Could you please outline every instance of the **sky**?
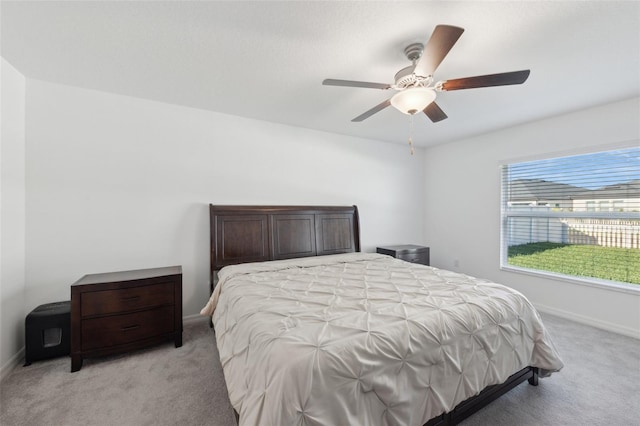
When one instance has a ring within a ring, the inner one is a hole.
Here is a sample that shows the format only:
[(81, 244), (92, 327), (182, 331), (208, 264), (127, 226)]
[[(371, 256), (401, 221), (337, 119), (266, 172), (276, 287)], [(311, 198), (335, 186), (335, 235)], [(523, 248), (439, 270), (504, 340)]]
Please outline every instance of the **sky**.
[(564, 157), (512, 164), (510, 166), (510, 180), (523, 179), (539, 179), (559, 183), (563, 183), (589, 189), (595, 189), (610, 185), (628, 182), (632, 180), (640, 180), (640, 146), (626, 149)]

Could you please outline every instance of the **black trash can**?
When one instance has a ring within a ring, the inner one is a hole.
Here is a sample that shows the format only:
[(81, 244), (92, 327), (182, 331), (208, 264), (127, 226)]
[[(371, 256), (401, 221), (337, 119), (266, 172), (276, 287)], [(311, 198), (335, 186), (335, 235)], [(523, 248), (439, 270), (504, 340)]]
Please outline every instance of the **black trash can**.
[(62, 301), (39, 306), (27, 315), (25, 321), (25, 366), (30, 365), (34, 361), (66, 355), (70, 354), (70, 301)]

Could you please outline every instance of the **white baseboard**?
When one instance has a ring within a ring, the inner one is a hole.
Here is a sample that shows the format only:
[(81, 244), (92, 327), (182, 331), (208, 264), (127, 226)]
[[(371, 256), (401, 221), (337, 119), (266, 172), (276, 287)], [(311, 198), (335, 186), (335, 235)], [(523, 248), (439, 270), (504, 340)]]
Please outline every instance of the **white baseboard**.
[(640, 339), (640, 329), (636, 329), (620, 325), (578, 314), (564, 310), (536, 303), (534, 305), (538, 311), (574, 321), (608, 331), (634, 338)]
[(5, 363), (5, 365), (0, 368), (0, 382), (16, 367), (21, 364), (24, 359), (24, 352), (25, 348), (23, 346), (10, 360)]
[(210, 317), (199, 314), (195, 314), (183, 317), (183, 325), (185, 324), (189, 324), (201, 322), (207, 322), (210, 318)]

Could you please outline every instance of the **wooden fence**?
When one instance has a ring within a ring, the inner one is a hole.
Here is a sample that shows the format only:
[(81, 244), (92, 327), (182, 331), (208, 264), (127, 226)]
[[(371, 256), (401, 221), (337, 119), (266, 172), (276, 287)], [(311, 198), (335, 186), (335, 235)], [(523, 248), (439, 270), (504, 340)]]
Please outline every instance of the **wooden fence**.
[(635, 248), (640, 248), (640, 220), (610, 219), (599, 219), (571, 218), (561, 220), (567, 226), (566, 243), (573, 244), (593, 244), (608, 247)]

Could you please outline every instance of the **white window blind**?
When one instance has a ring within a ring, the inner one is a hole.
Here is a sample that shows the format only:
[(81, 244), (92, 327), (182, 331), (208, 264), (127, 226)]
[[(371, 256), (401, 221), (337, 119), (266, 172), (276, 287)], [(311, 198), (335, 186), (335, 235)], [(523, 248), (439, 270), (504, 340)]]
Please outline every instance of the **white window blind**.
[(604, 280), (640, 285), (640, 147), (635, 147), (587, 154), (508, 164), (502, 167), (502, 266), (566, 275), (576, 278)]

